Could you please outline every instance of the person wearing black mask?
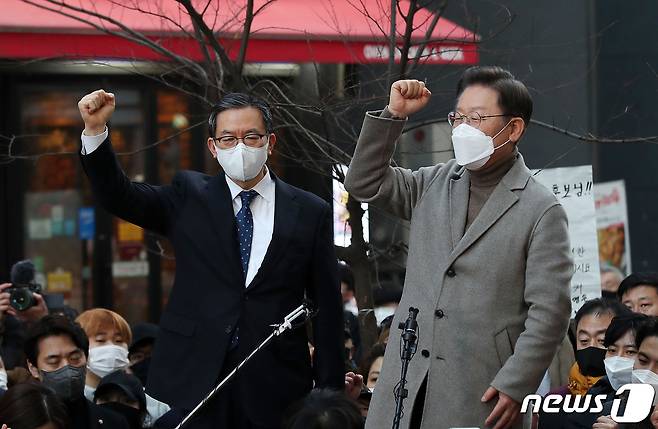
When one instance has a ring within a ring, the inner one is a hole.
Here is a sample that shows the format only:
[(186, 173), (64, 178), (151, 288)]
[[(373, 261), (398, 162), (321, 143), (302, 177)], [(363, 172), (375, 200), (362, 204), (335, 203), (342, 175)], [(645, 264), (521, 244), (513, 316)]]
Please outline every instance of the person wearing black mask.
[(83, 330), (75, 323), (62, 316), (56, 315), (50, 315), (44, 317), (32, 325), (27, 331), (24, 347), (28, 369), (33, 377), (47, 387), (53, 390), (65, 404), (68, 410), (68, 414), (71, 418), (70, 429), (83, 429), (98, 428), (129, 429), (128, 424), (122, 416), (112, 411), (100, 407), (86, 400), (83, 394), (84, 390), (88, 350), (88, 340)]
[[(586, 302), (576, 313), (575, 320), (576, 349), (575, 354), (576, 360), (569, 373), (568, 384), (550, 393), (565, 395), (583, 395), (599, 381), (606, 373), (604, 361), (606, 357), (605, 336), (607, 330), (614, 317), (630, 313), (619, 301), (602, 298), (597, 298)], [(540, 412), (539, 419), (539, 429), (559, 429), (565, 427), (566, 415), (562, 413), (550, 414)]]
[(585, 394), (600, 378), (606, 374), (604, 362), (606, 353), (605, 342), (605, 334), (613, 318), (629, 311), (617, 301), (601, 298), (588, 301), (577, 311), (575, 318), (576, 348), (575, 354), (576, 362), (570, 371), (568, 389), (570, 394)]
[(146, 386), (151, 359), (151, 355), (153, 350), (158, 333), (158, 326), (151, 323), (140, 323), (132, 326), (133, 341), (129, 348), (129, 353), (130, 367), (133, 374), (139, 379), (143, 386)]
[(129, 425), (130, 429), (140, 429), (144, 427), (144, 419), (147, 413), (146, 404), (146, 397), (141, 382), (136, 376), (127, 373), (122, 370), (118, 370), (106, 376), (101, 380), (99, 385), (94, 394), (94, 403), (104, 408), (112, 410), (121, 415), (125, 418)]

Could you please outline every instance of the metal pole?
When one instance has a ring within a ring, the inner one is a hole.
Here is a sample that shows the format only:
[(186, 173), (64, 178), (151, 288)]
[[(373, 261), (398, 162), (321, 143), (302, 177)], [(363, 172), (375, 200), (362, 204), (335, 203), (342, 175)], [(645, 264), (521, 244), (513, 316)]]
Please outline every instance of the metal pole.
[(283, 323), (276, 325), (271, 325), (274, 329), (272, 333), (237, 366), (181, 421), (175, 429), (180, 429), (202, 408), (213, 398), (215, 394), (219, 392), (237, 373), (248, 361), (271, 342), (275, 336), (279, 336), (289, 329), (292, 329), (292, 323), (302, 315), (308, 316), (311, 313), (306, 304), (302, 304), (286, 316), (285, 317)]

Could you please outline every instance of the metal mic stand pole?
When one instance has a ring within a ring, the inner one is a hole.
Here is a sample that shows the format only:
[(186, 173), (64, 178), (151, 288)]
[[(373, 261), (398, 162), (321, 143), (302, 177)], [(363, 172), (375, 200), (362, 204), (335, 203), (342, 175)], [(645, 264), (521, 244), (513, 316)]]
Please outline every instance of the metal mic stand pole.
[(418, 325), (416, 319), (419, 309), (411, 307), (409, 309), (409, 316), (405, 323), (400, 322), (399, 329), (403, 330), (401, 335), (402, 339), (401, 361), (401, 378), (395, 391), (396, 407), (392, 428), (397, 429), (399, 428), (403, 412), (403, 401), (408, 395), (408, 391), (405, 387), (407, 382), (406, 378), (409, 364), (417, 349), (417, 331)]
[(275, 328), (272, 333), (217, 385), (174, 429), (180, 429), (202, 408), (213, 398), (215, 394), (221, 390), (251, 358), (270, 343), (275, 337), (279, 336), (288, 330), (292, 329), (292, 323), (302, 315), (308, 316), (311, 313), (306, 304), (302, 304), (285, 317), (283, 323), (279, 325), (271, 325)]

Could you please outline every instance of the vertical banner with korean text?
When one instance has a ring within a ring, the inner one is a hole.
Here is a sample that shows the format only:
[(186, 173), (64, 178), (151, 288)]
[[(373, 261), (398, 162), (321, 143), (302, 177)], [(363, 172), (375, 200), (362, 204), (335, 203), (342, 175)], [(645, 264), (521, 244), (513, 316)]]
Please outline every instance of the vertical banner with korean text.
[(596, 216), (593, 190), (592, 171), (592, 166), (571, 167), (544, 169), (533, 173), (536, 180), (548, 188), (555, 196), (566, 211), (569, 224), (569, 231), (574, 268), (574, 272), (571, 283), (572, 311), (572, 318), (585, 301), (601, 296)]
[(629, 275), (631, 271), (631, 260), (626, 197), (624, 180), (610, 182), (598, 183), (594, 185), (594, 193), (596, 209), (600, 263), (608, 264), (617, 268), (625, 275)]

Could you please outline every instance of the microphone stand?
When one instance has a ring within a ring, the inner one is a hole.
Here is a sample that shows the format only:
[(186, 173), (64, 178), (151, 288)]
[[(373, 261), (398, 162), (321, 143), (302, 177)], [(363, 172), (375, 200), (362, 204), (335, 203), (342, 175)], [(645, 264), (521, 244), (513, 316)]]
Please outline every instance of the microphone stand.
[(228, 382), (232, 380), (235, 376), (249, 360), (265, 347), (276, 337), (282, 335), (285, 331), (293, 329), (292, 323), (301, 316), (303, 315), (305, 319), (312, 313), (306, 304), (304, 303), (287, 315), (284, 319), (283, 323), (279, 324), (271, 325), (274, 329), (272, 333), (225, 377), (174, 429), (180, 429), (184, 425), (220, 391)]
[(396, 406), (392, 429), (398, 429), (403, 415), (403, 401), (408, 395), (408, 391), (405, 387), (407, 382), (406, 378), (409, 364), (417, 349), (418, 329), (418, 324), (416, 318), (419, 311), (417, 308), (409, 307), (409, 315), (406, 321), (399, 324), (398, 328), (402, 330), (401, 339), (401, 377), (400, 381), (395, 388), (394, 393)]

